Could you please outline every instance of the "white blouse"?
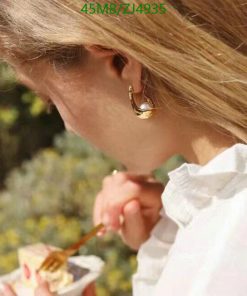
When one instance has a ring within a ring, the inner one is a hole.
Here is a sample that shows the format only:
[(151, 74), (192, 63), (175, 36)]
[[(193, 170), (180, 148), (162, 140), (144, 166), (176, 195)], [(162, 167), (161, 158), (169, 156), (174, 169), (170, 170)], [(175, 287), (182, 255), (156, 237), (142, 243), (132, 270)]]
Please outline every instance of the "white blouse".
[(161, 211), (161, 219), (152, 230), (150, 238), (140, 247), (137, 257), (138, 263), (137, 273), (133, 275), (133, 296), (247, 296), (247, 144), (237, 143), (217, 155), (203, 166), (195, 164), (184, 163), (179, 167), (168, 173), (169, 180), (162, 194), (163, 209)]

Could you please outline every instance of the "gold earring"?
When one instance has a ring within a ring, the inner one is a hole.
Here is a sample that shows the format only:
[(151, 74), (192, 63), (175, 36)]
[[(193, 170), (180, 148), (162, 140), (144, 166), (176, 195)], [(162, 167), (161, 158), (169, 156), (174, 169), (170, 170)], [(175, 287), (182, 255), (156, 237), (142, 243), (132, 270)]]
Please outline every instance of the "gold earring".
[(129, 92), (129, 98), (131, 102), (132, 107), (134, 111), (138, 118), (143, 119), (149, 119), (154, 114), (155, 106), (154, 102), (149, 98), (146, 99), (146, 102), (145, 102), (140, 105), (140, 107), (137, 106), (134, 99), (134, 93), (132, 85), (129, 85), (129, 89), (128, 94)]

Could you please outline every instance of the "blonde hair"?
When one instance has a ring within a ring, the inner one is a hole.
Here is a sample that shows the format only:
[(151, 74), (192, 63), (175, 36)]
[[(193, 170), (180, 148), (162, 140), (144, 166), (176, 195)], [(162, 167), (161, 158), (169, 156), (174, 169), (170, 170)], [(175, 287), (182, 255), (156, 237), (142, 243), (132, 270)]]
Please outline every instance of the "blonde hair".
[[(58, 59), (66, 53), (71, 53), (67, 56), (72, 59), (73, 53), (78, 54), (85, 44), (95, 44), (127, 53), (142, 63), (149, 82), (147, 86), (158, 102), (172, 111), (200, 122), (205, 122), (235, 137), (237, 141), (247, 143), (247, 34), (246, 26), (247, 22), (247, 6), (245, 0), (173, 0), (166, 2), (167, 13), (161, 14), (141, 14), (137, 13), (126, 15), (120, 13), (118, 16), (111, 14), (87, 14), (80, 12), (84, 2), (80, 0), (0, 0), (0, 57), (14, 64), (42, 58)], [(135, 5), (144, 1), (132, 0)], [(107, 3), (103, 0), (99, 0), (98, 3)], [(129, 0), (125, 0), (121, 3), (129, 3)]]

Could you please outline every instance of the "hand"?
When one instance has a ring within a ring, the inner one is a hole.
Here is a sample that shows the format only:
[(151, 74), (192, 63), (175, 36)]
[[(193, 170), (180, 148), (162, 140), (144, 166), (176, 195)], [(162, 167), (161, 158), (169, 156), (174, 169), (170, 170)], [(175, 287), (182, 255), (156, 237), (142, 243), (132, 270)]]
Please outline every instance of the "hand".
[(10, 288), (12, 287), (6, 284), (3, 284), (3, 288), (0, 292), (0, 296), (16, 296), (15, 292), (12, 290), (14, 289)]
[[(35, 289), (35, 296), (55, 296), (55, 294), (51, 293), (49, 289), (49, 284), (45, 281), (38, 275), (37, 274), (37, 278), (39, 286)], [(2, 285), (4, 286), (3, 292), (0, 292), (0, 296), (17, 296), (16, 294), (10, 285), (6, 284)]]
[(91, 283), (84, 291), (82, 296), (96, 296), (96, 290), (95, 283)]
[[(164, 185), (156, 181), (151, 175), (138, 175), (125, 172), (119, 172), (113, 175), (106, 176), (103, 181), (101, 191), (97, 194), (94, 209), (94, 225), (103, 222), (107, 227), (106, 231), (111, 230), (119, 233), (126, 244), (133, 249), (137, 250), (143, 242), (147, 240), (153, 227), (157, 223), (160, 218), (159, 212), (162, 206), (161, 199), (161, 195), (164, 189)], [(124, 223), (121, 224), (120, 217), (122, 215), (124, 219)], [(100, 232), (101, 236), (105, 231)]]
[[(35, 296), (55, 296), (55, 294), (54, 294), (49, 291), (49, 287), (48, 283), (44, 281), (39, 277), (38, 281), (39, 283), (39, 285), (35, 291)], [(93, 283), (92, 283), (85, 289), (82, 295), (83, 296), (96, 296), (95, 284)], [(6, 284), (4, 286), (4, 291), (2, 292), (0, 292), (0, 296), (17, 296), (11, 286)]]

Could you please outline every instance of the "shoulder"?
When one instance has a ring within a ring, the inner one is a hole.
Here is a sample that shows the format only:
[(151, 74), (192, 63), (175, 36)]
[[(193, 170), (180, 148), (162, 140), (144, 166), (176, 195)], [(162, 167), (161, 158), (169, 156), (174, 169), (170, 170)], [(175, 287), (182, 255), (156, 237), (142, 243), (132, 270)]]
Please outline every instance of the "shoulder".
[[(225, 191), (221, 195), (212, 197), (212, 201), (210, 205), (202, 210), (195, 216), (192, 224), (199, 224), (207, 222), (204, 226), (214, 226), (214, 229), (227, 225), (231, 223), (236, 223), (242, 219), (247, 219), (247, 184), (243, 187), (238, 184), (238, 186), (230, 188)], [(193, 225), (188, 226), (193, 228)]]
[(246, 239), (247, 227), (247, 187), (237, 186), (231, 195), (228, 190), (219, 198), (214, 200), (210, 206), (199, 211), (185, 228), (179, 230), (175, 242), (172, 246), (166, 266), (160, 278), (157, 288), (157, 295), (162, 295), (160, 291), (165, 291), (167, 295), (203, 295), (246, 295), (247, 283), (245, 276), (243, 276), (247, 271)]
[(247, 229), (247, 186), (239, 186), (232, 191), (233, 192), (227, 191), (220, 197), (212, 197), (212, 202), (209, 206), (202, 209), (198, 212), (187, 226), (179, 231), (174, 249), (180, 250), (193, 249), (193, 251), (206, 252), (211, 248), (216, 246), (219, 244), (227, 246), (230, 241), (230, 244), (239, 243), (241, 238), (246, 237)]

